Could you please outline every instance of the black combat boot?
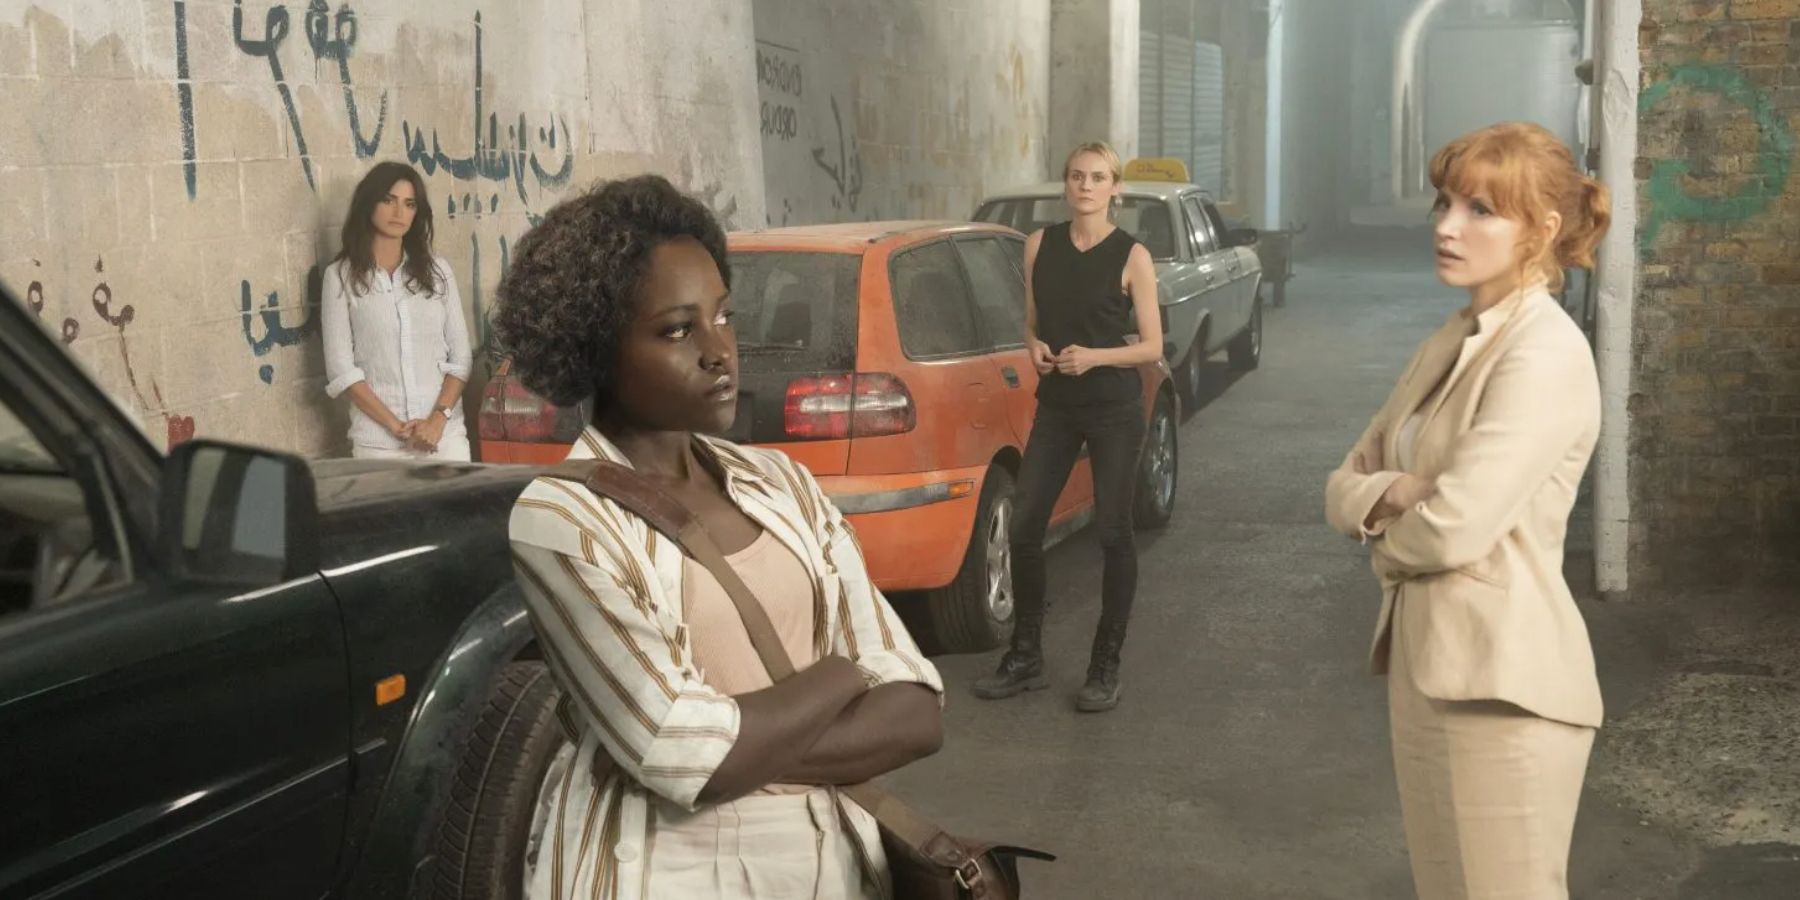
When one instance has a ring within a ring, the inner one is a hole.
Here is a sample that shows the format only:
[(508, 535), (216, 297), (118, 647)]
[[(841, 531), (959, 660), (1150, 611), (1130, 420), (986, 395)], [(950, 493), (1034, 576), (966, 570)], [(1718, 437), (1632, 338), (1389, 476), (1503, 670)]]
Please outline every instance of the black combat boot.
[(991, 700), (1009, 698), (1024, 692), (1046, 688), (1049, 683), (1045, 674), (1041, 645), (1042, 616), (1028, 618), (1021, 616), (1015, 627), (1010, 648), (1003, 656), (995, 673), (977, 680), (973, 686), (973, 694), (980, 699)]
[(1120, 659), (1125, 633), (1123, 625), (1102, 621), (1095, 637), (1086, 682), (1079, 692), (1076, 701), (1077, 709), (1082, 712), (1105, 712), (1117, 706), (1121, 693), (1119, 674)]

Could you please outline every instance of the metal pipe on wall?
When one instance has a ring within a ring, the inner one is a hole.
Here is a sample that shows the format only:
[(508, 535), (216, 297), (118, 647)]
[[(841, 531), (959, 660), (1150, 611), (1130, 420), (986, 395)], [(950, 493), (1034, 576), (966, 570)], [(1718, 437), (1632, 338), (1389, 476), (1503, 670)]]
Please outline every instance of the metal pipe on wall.
[[(1389, 119), (1390, 123), (1390, 188), (1392, 200), (1397, 203), (1405, 198), (1408, 176), (1407, 149), (1422, 139), (1419, 108), (1417, 66), (1419, 44), (1430, 16), (1443, 4), (1444, 0), (1421, 0), (1404, 21), (1396, 43), (1391, 87)], [(1421, 149), (1415, 151), (1414, 158), (1423, 153)]]

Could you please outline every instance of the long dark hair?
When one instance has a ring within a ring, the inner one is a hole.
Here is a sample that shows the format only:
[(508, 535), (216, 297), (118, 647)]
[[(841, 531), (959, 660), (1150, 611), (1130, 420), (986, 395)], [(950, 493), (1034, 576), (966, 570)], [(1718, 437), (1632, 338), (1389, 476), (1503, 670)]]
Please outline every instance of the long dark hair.
[(376, 234), (372, 221), (373, 211), (398, 181), (405, 180), (412, 184), (415, 200), (415, 219), (402, 241), (406, 257), (403, 266), (406, 279), (410, 286), (435, 295), (438, 287), (432, 248), (433, 234), (433, 214), (423, 179), (411, 165), (395, 161), (384, 161), (374, 166), (357, 185), (341, 233), (341, 248), (336, 260), (348, 260), (351, 288), (358, 294), (367, 289), (370, 275), (375, 267), (372, 248)]

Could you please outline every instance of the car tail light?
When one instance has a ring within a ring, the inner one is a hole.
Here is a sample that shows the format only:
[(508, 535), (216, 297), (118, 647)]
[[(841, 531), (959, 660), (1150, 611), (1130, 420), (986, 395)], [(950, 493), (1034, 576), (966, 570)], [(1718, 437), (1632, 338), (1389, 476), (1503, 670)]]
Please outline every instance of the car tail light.
[(480, 437), (485, 440), (507, 440), (527, 442), (547, 442), (555, 431), (556, 407), (531, 392), (514, 379), (497, 377), (487, 385), (480, 413), (479, 430)]
[(916, 408), (909, 390), (899, 378), (882, 372), (812, 376), (795, 379), (788, 384), (785, 399), (784, 431), (793, 440), (828, 440), (903, 434), (916, 427)]
[(583, 414), (580, 407), (559, 407), (536, 395), (510, 374), (509, 360), (498, 367), (485, 389), (479, 417), (478, 432), (482, 440), (507, 441), (525, 443), (571, 443), (577, 439), (583, 427)]

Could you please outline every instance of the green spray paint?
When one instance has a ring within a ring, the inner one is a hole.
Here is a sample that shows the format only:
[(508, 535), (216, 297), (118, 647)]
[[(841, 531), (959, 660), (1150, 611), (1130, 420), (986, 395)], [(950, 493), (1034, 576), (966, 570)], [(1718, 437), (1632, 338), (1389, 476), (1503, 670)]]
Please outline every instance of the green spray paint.
[(1760, 175), (1734, 196), (1698, 196), (1688, 193), (1681, 184), (1691, 169), (1688, 160), (1657, 160), (1648, 180), (1649, 211), (1640, 234), (1640, 253), (1647, 253), (1662, 225), (1670, 221), (1733, 222), (1746, 220), (1762, 212), (1784, 191), (1796, 145), (1795, 136), (1782, 116), (1770, 106), (1768, 99), (1733, 66), (1708, 64), (1689, 64), (1674, 67), (1669, 76), (1641, 93), (1639, 111), (1641, 121), (1677, 87), (1715, 93), (1749, 111), (1758, 128), (1757, 171), (1749, 174)]

